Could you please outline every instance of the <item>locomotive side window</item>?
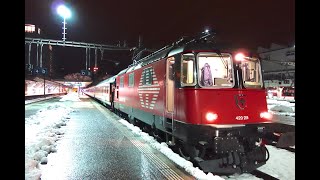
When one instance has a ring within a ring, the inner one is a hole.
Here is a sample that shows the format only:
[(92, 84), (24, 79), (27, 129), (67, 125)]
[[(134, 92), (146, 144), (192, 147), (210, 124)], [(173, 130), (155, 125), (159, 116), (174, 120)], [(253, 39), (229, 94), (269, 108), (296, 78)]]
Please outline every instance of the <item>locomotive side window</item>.
[(133, 87), (134, 85), (134, 73), (130, 73), (132, 74), (129, 74), (129, 82), (128, 87)]
[(195, 79), (195, 59), (194, 54), (188, 53), (190, 54), (185, 54), (182, 56), (181, 71), (181, 82), (182, 86), (194, 86), (196, 84)]
[(246, 88), (262, 88), (263, 83), (262, 85), (261, 69), (260, 62), (259, 63), (258, 59), (250, 58), (246, 58), (241, 61), (240, 66), (242, 70), (242, 73), (243, 83)]
[(205, 53), (199, 53), (197, 57), (198, 61), (198, 77), (199, 85), (202, 87), (224, 88), (230, 88), (234, 86), (234, 80), (233, 82), (234, 77), (231, 56), (230, 54)]
[(123, 76), (121, 77), (120, 78), (120, 87), (124, 87), (124, 76)]

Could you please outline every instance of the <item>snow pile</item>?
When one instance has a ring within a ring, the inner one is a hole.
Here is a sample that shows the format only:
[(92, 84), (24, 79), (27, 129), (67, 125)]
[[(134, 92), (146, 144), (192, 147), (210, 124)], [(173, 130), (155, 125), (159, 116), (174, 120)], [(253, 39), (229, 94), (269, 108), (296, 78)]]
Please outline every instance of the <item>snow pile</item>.
[(63, 129), (60, 128), (66, 125), (67, 121), (69, 121), (68, 114), (74, 110), (67, 107), (62, 104), (51, 104), (47, 108), (39, 110), (36, 114), (29, 117), (30, 118), (25, 118), (25, 174), (26, 178), (31, 179), (39, 179), (41, 175), (41, 171), (39, 169), (39, 163), (46, 164), (48, 160), (47, 158), (48, 154), (57, 151), (56, 146), (56, 141), (62, 137), (64, 133)]
[(279, 115), (295, 117), (295, 103), (290, 102), (286, 101), (281, 101), (273, 99), (267, 99), (267, 102), (268, 110), (274, 114), (278, 114)]

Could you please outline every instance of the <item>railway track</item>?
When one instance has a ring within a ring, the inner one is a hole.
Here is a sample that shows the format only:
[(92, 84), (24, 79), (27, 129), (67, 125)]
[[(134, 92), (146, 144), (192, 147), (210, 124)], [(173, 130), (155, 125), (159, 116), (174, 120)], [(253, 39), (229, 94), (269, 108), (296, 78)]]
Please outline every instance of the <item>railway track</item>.
[[(265, 137), (264, 137), (266, 141), (265, 140), (266, 145), (274, 146), (275, 147), (281, 149), (287, 150), (287, 151), (295, 153), (295, 148), (291, 148), (294, 144), (295, 132), (295, 127), (296, 126), (287, 124), (279, 123), (273, 123), (273, 124), (275, 128), (273, 131), (267, 133)], [(277, 147), (277, 142), (280, 145), (278, 146)], [(292, 143), (292, 138), (293, 139), (293, 145)]]
[(57, 93), (55, 94), (49, 94), (35, 95), (25, 95), (25, 100), (30, 100), (40, 98), (44, 98), (56, 96), (64, 95), (67, 93)]
[(272, 143), (267, 143), (267, 145), (270, 145), (280, 149), (282, 149), (295, 153), (295, 148), (287, 147), (277, 147), (276, 144), (278, 142), (270, 142)]
[(263, 172), (258, 170), (254, 170), (254, 171), (249, 174), (251, 174), (259, 178), (261, 178), (265, 180), (279, 180), (279, 179), (272, 176)]
[(58, 94), (53, 94), (41, 95), (37, 95), (25, 96), (25, 104), (29, 104), (31, 103), (40, 101), (49, 99), (55, 97), (63, 95), (65, 95), (65, 93), (62, 93)]

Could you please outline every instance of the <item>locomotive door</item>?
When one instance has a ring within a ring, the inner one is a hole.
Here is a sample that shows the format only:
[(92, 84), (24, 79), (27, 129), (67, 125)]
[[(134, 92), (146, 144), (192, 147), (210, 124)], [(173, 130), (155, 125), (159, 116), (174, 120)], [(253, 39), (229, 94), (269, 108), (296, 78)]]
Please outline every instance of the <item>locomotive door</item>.
[(109, 99), (111, 104), (111, 108), (113, 111), (114, 107), (114, 103), (115, 89), (115, 84), (116, 86), (115, 81), (114, 83), (110, 83), (109, 96), (110, 94)]
[(167, 59), (166, 66), (166, 110), (168, 113), (172, 113), (172, 117), (173, 116), (174, 108), (174, 65), (175, 61), (174, 57), (171, 57)]

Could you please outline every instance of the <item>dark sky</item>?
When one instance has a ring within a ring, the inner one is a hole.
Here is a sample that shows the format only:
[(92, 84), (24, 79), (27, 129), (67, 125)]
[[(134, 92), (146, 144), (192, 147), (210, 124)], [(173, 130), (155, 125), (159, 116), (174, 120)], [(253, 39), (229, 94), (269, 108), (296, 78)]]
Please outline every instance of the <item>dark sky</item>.
[[(67, 40), (114, 45), (119, 41), (126, 41), (130, 47), (137, 46), (139, 34), (142, 36), (143, 45), (148, 48), (160, 48), (179, 39), (181, 36), (197, 34), (207, 27), (217, 30), (217, 38), (240, 47), (256, 50), (258, 46), (269, 48), (271, 43), (276, 43), (284, 45), (293, 45), (295, 41), (295, 0), (162, 0), (160, 1), (152, 0), (70, 0), (65, 2), (72, 10), (72, 18), (67, 21)], [(54, 5), (64, 1), (42, 0), (25, 0), (25, 23), (35, 24), (39, 26), (45, 34), (47, 38), (61, 40), (62, 36), (62, 18), (57, 15)], [(80, 51), (73, 59), (81, 59), (78, 64), (85, 64), (85, 51), (79, 49), (71, 51)], [(61, 59), (67, 58), (56, 53), (56, 58)]]

